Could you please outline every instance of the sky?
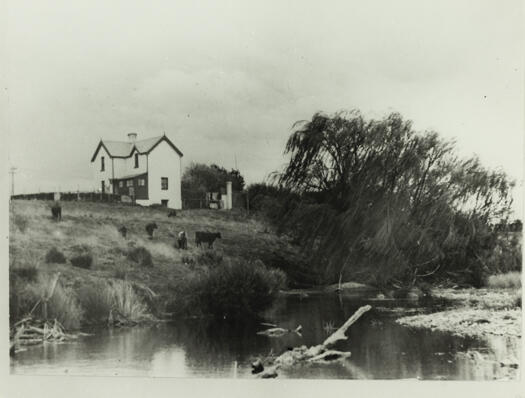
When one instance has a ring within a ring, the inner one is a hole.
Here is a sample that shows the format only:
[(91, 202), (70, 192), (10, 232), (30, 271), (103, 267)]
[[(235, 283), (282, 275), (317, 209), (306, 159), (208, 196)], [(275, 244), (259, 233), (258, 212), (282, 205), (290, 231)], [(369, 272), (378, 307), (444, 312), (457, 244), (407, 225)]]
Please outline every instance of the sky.
[(517, 182), (515, 211), (522, 216), (524, 82), (523, 77), (523, 8), (521, 0), (491, 1), (440, 0), (352, 1), (154, 1), (113, 0), (37, 1), (16, 0), (7, 4), (6, 46), (8, 159), (10, 166), (16, 166), (15, 193), (60, 190), (91, 189), (99, 185), (92, 179), (90, 159), (100, 139), (125, 140), (128, 132), (138, 132), (138, 139), (165, 134), (184, 152), (183, 167), (193, 162), (216, 163), (229, 169), (238, 166), (248, 183), (258, 182), (285, 164), (283, 149), (295, 121), (311, 118), (316, 111), (331, 113), (341, 110), (360, 109), (367, 117), (381, 118), (394, 111), (413, 121), (416, 131), (436, 130), (444, 137), (455, 139), (461, 156), (477, 154), (487, 167), (504, 169)]

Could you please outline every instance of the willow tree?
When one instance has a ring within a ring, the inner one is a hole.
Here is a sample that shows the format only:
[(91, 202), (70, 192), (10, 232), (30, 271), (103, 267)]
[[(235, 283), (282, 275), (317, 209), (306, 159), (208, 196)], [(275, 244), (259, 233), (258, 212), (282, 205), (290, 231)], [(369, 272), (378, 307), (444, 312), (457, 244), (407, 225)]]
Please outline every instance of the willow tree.
[(436, 132), (415, 133), (411, 123), (395, 112), (380, 120), (367, 120), (356, 110), (330, 116), (318, 113), (308, 121), (297, 122), (284, 150), (289, 157), (289, 163), (278, 177), (279, 184), (299, 194), (303, 200), (282, 218), (282, 225), (295, 233), (315, 264), (323, 273), (327, 282), (351, 277), (381, 284), (413, 284), (419, 279), (437, 275), (479, 276), (497, 242), (497, 237), (490, 227), (494, 220), (509, 217), (511, 201), (510, 190), (513, 184), (503, 172), (488, 170), (482, 166), (477, 158), (461, 159), (455, 154), (454, 142), (442, 139)]

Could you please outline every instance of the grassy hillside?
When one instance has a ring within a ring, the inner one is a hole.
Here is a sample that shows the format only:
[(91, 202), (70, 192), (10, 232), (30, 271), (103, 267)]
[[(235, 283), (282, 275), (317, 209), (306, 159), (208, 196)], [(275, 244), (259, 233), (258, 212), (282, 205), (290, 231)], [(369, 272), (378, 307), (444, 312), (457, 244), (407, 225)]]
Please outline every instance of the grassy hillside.
[[(102, 280), (108, 281), (125, 280), (134, 284), (138, 291), (153, 292), (157, 307), (164, 307), (172, 298), (173, 292), (192, 276), (202, 273), (203, 269), (215, 268), (233, 260), (249, 262), (259, 260), (268, 265), (290, 270), (300, 260), (297, 253), (285, 237), (279, 237), (272, 233), (270, 226), (240, 213), (208, 210), (190, 210), (177, 212), (177, 216), (168, 218), (166, 210), (127, 206), (123, 205), (83, 202), (62, 202), (62, 221), (57, 222), (51, 219), (51, 202), (14, 200), (10, 206), (10, 273), (12, 290), (23, 288), (37, 278), (48, 282), (56, 272), (60, 272), (60, 287), (77, 295), (87, 286), (95, 285)], [(212, 250), (196, 247), (194, 241), (195, 231), (221, 232), (222, 239), (216, 241)], [(128, 254), (136, 247), (143, 247), (151, 254), (153, 267), (140, 266)], [(71, 259), (81, 254), (93, 257), (92, 268), (86, 269), (72, 266)], [(182, 230), (186, 231), (188, 238), (188, 250), (180, 250), (174, 247), (177, 233)], [(53, 247), (64, 255), (66, 262), (61, 264), (59, 257), (46, 262), (46, 256)], [(144, 226), (154, 221), (158, 226), (153, 239), (149, 239)], [(128, 229), (127, 238), (122, 237), (118, 230), (122, 225)], [(15, 300), (23, 300), (25, 295), (19, 292)]]

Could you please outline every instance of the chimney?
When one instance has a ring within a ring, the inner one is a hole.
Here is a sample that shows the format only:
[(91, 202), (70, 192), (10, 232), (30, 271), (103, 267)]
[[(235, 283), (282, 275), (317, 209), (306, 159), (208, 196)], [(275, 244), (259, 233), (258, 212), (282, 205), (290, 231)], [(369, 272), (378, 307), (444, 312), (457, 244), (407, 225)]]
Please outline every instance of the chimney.
[(137, 133), (128, 133), (128, 138), (129, 142), (135, 142), (137, 137)]

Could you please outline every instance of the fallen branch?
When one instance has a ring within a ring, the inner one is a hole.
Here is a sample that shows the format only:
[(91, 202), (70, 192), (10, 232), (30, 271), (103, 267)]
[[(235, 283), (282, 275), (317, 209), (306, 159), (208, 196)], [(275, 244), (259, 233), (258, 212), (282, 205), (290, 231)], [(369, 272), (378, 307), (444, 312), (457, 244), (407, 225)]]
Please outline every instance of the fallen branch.
[(334, 344), (340, 340), (346, 340), (347, 338), (345, 335), (347, 329), (360, 318), (363, 314), (371, 309), (371, 305), (365, 305), (367, 306), (360, 307), (342, 326), (325, 340), (322, 345), (326, 347)]
[(261, 378), (273, 378), (278, 376), (277, 370), (281, 367), (289, 367), (301, 362), (308, 362), (331, 363), (337, 360), (346, 360), (352, 353), (333, 350), (328, 348), (341, 340), (347, 340), (345, 334), (348, 328), (354, 323), (366, 312), (372, 308), (369, 304), (358, 309), (342, 326), (326, 339), (322, 344), (308, 348), (304, 345), (287, 351), (275, 358), (269, 358), (267, 361), (267, 367), (257, 375)]

